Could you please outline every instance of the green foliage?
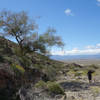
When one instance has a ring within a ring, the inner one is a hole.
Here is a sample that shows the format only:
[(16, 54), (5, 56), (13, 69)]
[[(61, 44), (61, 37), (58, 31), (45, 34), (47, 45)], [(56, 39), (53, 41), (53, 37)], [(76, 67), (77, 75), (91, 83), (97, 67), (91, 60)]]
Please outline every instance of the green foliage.
[(14, 72), (15, 76), (20, 77), (22, 77), (19, 75), (23, 75), (25, 71), (25, 70), (22, 66), (14, 64), (13, 65), (12, 63), (11, 68)]
[(15, 47), (14, 49), (13, 47), (13, 51), (15, 55), (19, 57), (22, 56), (22, 53), (20, 48), (19, 47)]
[(58, 94), (63, 94), (64, 96), (64, 89), (58, 84), (54, 82), (47, 82), (48, 91), (52, 94), (52, 93), (57, 95)]
[[(13, 49), (14, 52), (17, 57), (17, 61), (18, 60), (20, 65), (24, 67), (24, 68), (27, 67), (31, 66), (32, 63), (30, 57), (25, 54), (25, 55), (22, 54), (22, 50), (18, 47), (17, 47)], [(25, 49), (24, 50), (25, 52)]]
[(49, 79), (49, 80), (54, 81), (56, 77), (57, 73), (55, 67), (54, 69), (51, 65), (49, 66), (45, 66), (44, 68), (45, 72)]
[(48, 86), (45, 85), (47, 85), (44, 81), (40, 80), (39, 82), (35, 84), (35, 87), (38, 88), (44, 89)]
[(26, 70), (22, 67), (18, 65), (16, 65), (16, 69), (17, 69), (22, 73), (26, 72), (24, 71)]
[(5, 61), (7, 61), (10, 65), (12, 62), (12, 58), (7, 56), (5, 56), (3, 57)]
[(48, 31), (43, 34), (39, 35), (36, 33), (29, 37), (27, 37), (27, 39), (25, 40), (27, 40), (24, 44), (24, 45), (29, 51), (33, 51), (43, 54), (48, 55), (50, 50), (52, 50), (50, 48), (54, 46), (63, 47), (64, 45), (64, 43), (62, 41), (60, 37), (55, 35), (56, 31), (53, 31), (55, 30), (51, 28), (47, 30)]
[(9, 36), (11, 36), (16, 39), (17, 42), (21, 50), (23, 51), (23, 42), (25, 41), (25, 37), (33, 33), (37, 26), (34, 21), (30, 20), (32, 21), (30, 21), (29, 17), (26, 12), (23, 11), (18, 13), (18, 12), (3, 11), (1, 11), (0, 14), (0, 26), (2, 33), (1, 31), (2, 35)]
[[(11, 36), (16, 39), (17, 42), (20, 48), (23, 55), (24, 55), (28, 52), (29, 53), (30, 51), (34, 51), (42, 54), (48, 55), (49, 52), (51, 47), (56, 46), (61, 47), (61, 49), (64, 45), (64, 44), (59, 36), (55, 35), (56, 31), (55, 29), (51, 28), (48, 29), (44, 34), (40, 35), (37, 35), (39, 34), (34, 31), (37, 29), (37, 26), (34, 21), (30, 20), (30, 19), (26, 12), (15, 12), (5, 11), (1, 11), (0, 14), (0, 26), (2, 35), (9, 36)], [(7, 50), (8, 52), (11, 50)], [(18, 53), (18, 52), (16, 54), (20, 55)]]
[(45, 76), (46, 80), (55, 81), (56, 79), (58, 69), (57, 71), (57, 69), (52, 66), (54, 65), (49, 65), (43, 64), (43, 62), (39, 64), (34, 64), (34, 67), (38, 69), (44, 73), (45, 75), (46, 73), (46, 78)]
[(48, 29), (44, 34), (40, 35), (39, 40), (40, 42), (45, 43), (46, 46), (52, 46), (56, 45), (59, 46), (63, 46), (64, 45), (60, 37), (55, 35), (56, 31), (56, 30), (52, 28), (48, 28)]
[(46, 65), (38, 64), (34, 64), (34, 67), (40, 70), (44, 69), (44, 66)]
[(75, 72), (75, 76), (86, 76), (88, 71), (86, 70), (82, 70)]
[(27, 56), (20, 56), (22, 57), (18, 57), (19, 62), (21, 65), (22, 66), (25, 68), (30, 67), (32, 63), (29, 57)]
[(76, 71), (75, 76), (81, 76), (82, 74), (82, 72), (77, 72)]
[(39, 42), (44, 45), (45, 49), (47, 52), (48, 54), (51, 49), (51, 47), (56, 46), (63, 48), (64, 44), (61, 39), (60, 37), (55, 35), (56, 31), (55, 29), (51, 28), (49, 28), (45, 33), (39, 36)]
[(43, 44), (39, 41), (35, 41), (35, 43), (34, 41), (32, 45), (33, 47), (33, 51), (37, 51), (44, 54), (46, 53), (46, 47), (43, 45), (45, 44)]
[(47, 83), (43, 81), (39, 81), (39, 82), (35, 84), (36, 89), (37, 88), (49, 90), (47, 91), (51, 94), (57, 95), (60, 94), (64, 95), (64, 90), (58, 83), (49, 81)]
[(94, 69), (94, 70), (99, 68), (95, 65), (93, 64), (87, 67), (90, 69)]

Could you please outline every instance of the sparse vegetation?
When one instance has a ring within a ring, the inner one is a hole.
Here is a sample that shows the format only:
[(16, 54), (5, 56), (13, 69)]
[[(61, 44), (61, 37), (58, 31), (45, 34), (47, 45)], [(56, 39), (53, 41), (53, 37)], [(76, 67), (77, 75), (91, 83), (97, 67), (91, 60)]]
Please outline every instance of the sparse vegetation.
[(45, 82), (41, 80), (39, 82), (35, 84), (35, 86), (36, 88), (45, 89), (47, 88), (47, 86), (46, 82)]
[(22, 66), (14, 64), (13, 65), (12, 63), (11, 68), (14, 72), (15, 76), (21, 78), (19, 77), (23, 77), (22, 76), (25, 72), (25, 70)]
[(64, 95), (64, 90), (60, 85), (55, 82), (47, 82), (47, 84), (48, 90), (50, 94), (54, 94), (55, 95), (60, 94)]
[(49, 81), (48, 82), (40, 81), (35, 85), (36, 88), (45, 89), (48, 91), (49, 95), (56, 95), (60, 94), (64, 95), (64, 90), (58, 83)]

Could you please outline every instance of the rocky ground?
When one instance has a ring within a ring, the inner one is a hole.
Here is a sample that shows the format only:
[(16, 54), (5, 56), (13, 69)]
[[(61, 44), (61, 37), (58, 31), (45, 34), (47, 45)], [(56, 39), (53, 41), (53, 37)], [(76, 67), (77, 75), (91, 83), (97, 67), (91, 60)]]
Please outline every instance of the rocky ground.
[[(25, 89), (25, 88), (21, 90), (20, 91), (21, 100), (100, 100), (100, 77), (99, 73), (95, 75), (93, 75), (93, 81), (90, 85), (89, 83), (86, 75), (82, 75), (78, 76), (75, 77), (71, 72), (71, 76), (70, 73), (68, 74), (60, 74), (62, 75), (58, 77), (56, 82), (60, 84), (63, 88), (65, 92), (65, 95), (57, 95), (54, 97), (48, 96), (46, 92), (46, 90), (39, 90), (31, 87), (34, 87), (32, 86), (31, 85), (30, 90), (29, 88)], [(25, 97), (24, 95), (25, 92)]]
[[(89, 84), (87, 76), (87, 74), (82, 73), (82, 70), (84, 69), (77, 71), (72, 71), (72, 70), (68, 72), (66, 71), (68, 70), (64, 69), (65, 72), (61, 71), (60, 73), (62, 73), (57, 77), (56, 82), (57, 83), (59, 83), (61, 87), (63, 87), (65, 94), (66, 95), (57, 95), (53, 96), (53, 97), (47, 94), (47, 90), (45, 89), (38, 89), (34, 87), (33, 82), (31, 85), (30, 83), (25, 86), (20, 88), (16, 94), (17, 97), (18, 95), (18, 98), (21, 98), (17, 100), (100, 100), (100, 73), (98, 68), (94, 75), (93, 76), (93, 82), (90, 84)], [(2, 90), (1, 90), (0, 95), (5, 96), (5, 98), (7, 93), (8, 95), (6, 96), (10, 97), (14, 91), (15, 84), (13, 80), (10, 75), (11, 75), (11, 72), (7, 73), (6, 71), (9, 69), (5, 68), (7, 69), (3, 69), (1, 66), (0, 73), (0, 83), (1, 89), (5, 87), (5, 91), (4, 93), (6, 94), (2, 94), (3, 93)], [(2, 100), (10, 100), (12, 99), (3, 98)], [(76, 73), (78, 73), (81, 75), (76, 75)], [(3, 65), (6, 66), (8, 65)], [(11, 91), (13, 92), (8, 92)], [(83, 74), (80, 74), (81, 73)]]
[(82, 79), (78, 81), (74, 80), (75, 81), (71, 80), (73, 81), (70, 80), (69, 82), (65, 80), (63, 81), (65, 82), (60, 82), (61, 86), (65, 89), (65, 92), (66, 96), (65, 96), (61, 99), (59, 100), (100, 100), (100, 80), (99, 82), (100, 77), (98, 77), (98, 81), (96, 82), (94, 82), (90, 84), (87, 82), (86, 82), (83, 80)]
[(52, 98), (48, 96), (47, 97), (46, 91), (35, 90), (34, 88), (26, 89), (24, 88), (20, 90), (20, 96), (21, 100), (100, 100), (100, 84), (99, 82), (90, 84), (82, 82), (76, 82), (72, 81), (68, 82), (65, 80), (65, 82), (61, 82), (61, 86), (63, 87), (65, 91), (65, 95), (64, 96), (60, 95), (57, 95), (53, 98)]

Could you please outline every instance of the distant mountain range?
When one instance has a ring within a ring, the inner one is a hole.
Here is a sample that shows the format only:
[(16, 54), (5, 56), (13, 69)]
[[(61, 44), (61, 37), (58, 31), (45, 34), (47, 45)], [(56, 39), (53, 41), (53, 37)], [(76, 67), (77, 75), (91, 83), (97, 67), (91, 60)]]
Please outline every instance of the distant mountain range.
[(95, 54), (97, 55), (63, 55), (65, 56), (55, 55), (51, 56), (51, 59), (58, 60), (72, 60), (85, 59), (100, 59), (100, 54)]

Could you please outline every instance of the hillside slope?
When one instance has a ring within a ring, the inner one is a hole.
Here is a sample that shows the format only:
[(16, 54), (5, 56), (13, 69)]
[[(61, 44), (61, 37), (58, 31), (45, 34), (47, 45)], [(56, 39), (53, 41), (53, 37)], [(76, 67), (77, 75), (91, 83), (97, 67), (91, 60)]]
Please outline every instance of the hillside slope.
[(52, 60), (45, 56), (34, 52), (26, 55), (22, 57), (22, 56), (19, 55), (20, 52), (18, 50), (18, 45), (15, 43), (2, 37), (0, 37), (0, 100), (16, 100), (15, 95), (21, 87), (29, 84), (33, 84), (33, 85), (37, 82), (42, 79), (42, 80), (46, 81), (55, 80), (56, 76), (59, 74), (59, 71), (63, 65), (63, 63), (61, 62), (56, 61)]
[[(0, 37), (0, 100), (90, 100), (94, 99), (95, 100), (100, 100), (97, 98), (100, 98), (100, 67), (98, 66), (93, 65), (89, 66), (82, 66), (75, 63), (65, 63), (58, 61), (52, 60), (45, 56), (34, 52), (32, 54), (32, 52), (23, 56), (20, 55), (20, 51), (18, 49), (18, 45), (15, 43), (2, 37)], [(88, 81), (87, 74), (88, 70), (94, 70), (95, 72), (93, 75), (93, 81), (95, 81), (91, 84), (88, 83)]]

